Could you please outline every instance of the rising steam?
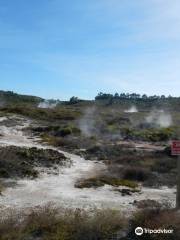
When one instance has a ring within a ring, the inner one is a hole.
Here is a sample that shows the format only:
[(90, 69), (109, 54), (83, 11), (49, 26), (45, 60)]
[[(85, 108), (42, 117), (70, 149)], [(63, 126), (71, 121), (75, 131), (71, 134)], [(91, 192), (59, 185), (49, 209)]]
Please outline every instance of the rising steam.
[(58, 103), (58, 101), (51, 102), (50, 100), (44, 100), (44, 101), (39, 103), (38, 106), (38, 108), (43, 108), (43, 109), (47, 108), (52, 109), (56, 107)]
[(95, 122), (95, 117), (94, 117), (96, 109), (94, 108), (96, 107), (90, 107), (86, 109), (83, 116), (80, 120), (79, 123), (79, 127), (81, 131), (83, 134), (84, 135), (88, 137), (92, 136), (96, 131)]
[(136, 107), (137, 106), (131, 106), (131, 107), (123, 112), (128, 113), (137, 113), (138, 111)]
[(146, 121), (147, 123), (156, 125), (158, 127), (168, 127), (172, 125), (172, 117), (169, 113), (165, 113), (164, 110), (156, 110), (152, 111), (146, 118)]

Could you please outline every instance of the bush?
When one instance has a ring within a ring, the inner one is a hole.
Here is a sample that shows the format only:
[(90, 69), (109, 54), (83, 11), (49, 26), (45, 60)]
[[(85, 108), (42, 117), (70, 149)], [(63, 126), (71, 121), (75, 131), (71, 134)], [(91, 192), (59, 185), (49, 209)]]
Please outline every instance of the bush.
[(155, 171), (159, 173), (169, 173), (171, 170), (176, 169), (177, 165), (177, 159), (175, 158), (170, 158), (170, 159), (165, 157), (164, 158), (158, 159), (156, 160), (151, 168), (152, 171)]
[(150, 175), (150, 173), (147, 169), (143, 168), (135, 167), (127, 167), (123, 172), (123, 178), (125, 179), (138, 181), (142, 182), (148, 179)]
[(0, 168), (0, 177), (3, 178), (9, 178), (10, 177), (8, 171), (6, 169), (2, 168)]
[(64, 137), (68, 135), (72, 134), (72, 129), (69, 127), (64, 127), (66, 128), (62, 128), (57, 134), (58, 135)]
[[(146, 209), (136, 213), (133, 218), (131, 223), (131, 227), (128, 240), (129, 239), (138, 240), (140, 239), (145, 240), (175, 240), (180, 239), (180, 218), (179, 213), (174, 210), (159, 208), (155, 208), (157, 209)], [(134, 232), (136, 228), (136, 227), (140, 227), (148, 229), (172, 229), (174, 230), (173, 234), (144, 234), (140, 237), (136, 236)]]
[(159, 128), (161, 129), (154, 128), (144, 129), (126, 128), (121, 128), (121, 132), (122, 136), (126, 139), (139, 140), (155, 142), (161, 142), (170, 140), (175, 133), (175, 130), (172, 128)]
[(74, 210), (58, 209), (51, 206), (48, 206), (32, 210), (28, 215), (11, 213), (6, 218), (2, 217), (0, 219), (0, 240), (22, 240), (31, 239), (54, 240), (105, 240), (110, 238), (114, 233), (118, 232), (123, 229), (126, 225), (126, 219), (122, 217), (120, 213), (116, 211), (110, 210), (94, 210), (90, 212), (78, 209)]
[(74, 120), (80, 116), (80, 112), (78, 111), (66, 108), (48, 109), (42, 109), (34, 107), (29, 107), (21, 105), (12, 105), (2, 108), (1, 107), (1, 111), (5, 113), (10, 113), (22, 115), (33, 119), (44, 120), (52, 121), (61, 120), (69, 121)]
[(37, 169), (34, 168), (37, 167), (52, 167), (56, 164), (60, 165), (61, 166), (66, 164), (66, 161), (69, 161), (63, 154), (51, 149), (39, 149), (34, 147), (30, 148), (12, 146), (8, 146), (6, 147), (0, 147), (0, 177), (3, 178), (22, 178), (27, 177), (34, 178), (38, 177), (38, 173)]
[(78, 148), (77, 141), (78, 140), (73, 141), (72, 137), (71, 139), (60, 137), (49, 135), (45, 133), (46, 134), (41, 134), (41, 136), (42, 142), (46, 142), (44, 143), (57, 147), (61, 147), (65, 148), (67, 147), (69, 151), (70, 147), (72, 149), (76, 149)]
[(100, 180), (102, 179), (94, 178), (91, 178), (87, 179), (79, 180), (75, 185), (76, 188), (89, 188), (93, 187), (95, 188), (104, 186), (104, 183)]
[(75, 187), (79, 188), (83, 188), (100, 187), (104, 186), (105, 184), (110, 185), (116, 187), (121, 186), (125, 186), (133, 189), (138, 187), (138, 184), (132, 181), (121, 179), (113, 177), (110, 177), (104, 176), (102, 177), (97, 177), (86, 179), (81, 180), (76, 183), (75, 186)]

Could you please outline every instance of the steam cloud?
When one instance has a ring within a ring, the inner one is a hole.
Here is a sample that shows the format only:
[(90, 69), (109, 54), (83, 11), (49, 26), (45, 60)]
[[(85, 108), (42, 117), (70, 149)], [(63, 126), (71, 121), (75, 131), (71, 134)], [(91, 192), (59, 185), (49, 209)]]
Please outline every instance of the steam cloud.
[(48, 100), (44, 100), (44, 101), (39, 103), (38, 108), (45, 108), (43, 109), (47, 108), (52, 109), (56, 107), (58, 103), (57, 101), (55, 102), (53, 102), (53, 103)]
[(128, 113), (134, 113), (138, 112), (137, 108), (135, 107), (137, 106), (131, 106), (131, 107), (123, 112)]
[(172, 125), (172, 117), (169, 113), (165, 113), (164, 110), (158, 110), (160, 111), (155, 110), (151, 112), (146, 118), (146, 122), (152, 124), (154, 124), (159, 127), (168, 127)]
[(96, 107), (90, 107), (86, 109), (83, 116), (80, 120), (79, 123), (79, 127), (81, 131), (83, 134), (84, 135), (88, 137), (92, 136), (96, 131), (95, 122), (95, 117), (94, 117), (96, 109), (94, 108)]

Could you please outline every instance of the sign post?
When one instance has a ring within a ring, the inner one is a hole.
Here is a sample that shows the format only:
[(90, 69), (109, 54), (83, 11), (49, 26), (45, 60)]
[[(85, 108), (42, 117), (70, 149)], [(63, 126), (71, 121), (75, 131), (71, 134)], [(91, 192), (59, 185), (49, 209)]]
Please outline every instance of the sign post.
[(171, 149), (171, 155), (175, 156), (179, 156), (177, 162), (177, 187), (176, 202), (176, 208), (179, 209), (180, 209), (180, 140), (174, 140), (173, 142), (172, 140)]

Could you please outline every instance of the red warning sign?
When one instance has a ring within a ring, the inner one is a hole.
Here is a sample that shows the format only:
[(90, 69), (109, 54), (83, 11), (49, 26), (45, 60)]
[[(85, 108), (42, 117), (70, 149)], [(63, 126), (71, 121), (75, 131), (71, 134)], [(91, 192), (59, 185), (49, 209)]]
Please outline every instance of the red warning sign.
[(174, 140), (173, 142), (172, 140), (171, 149), (171, 154), (174, 155), (180, 155), (180, 140)]

